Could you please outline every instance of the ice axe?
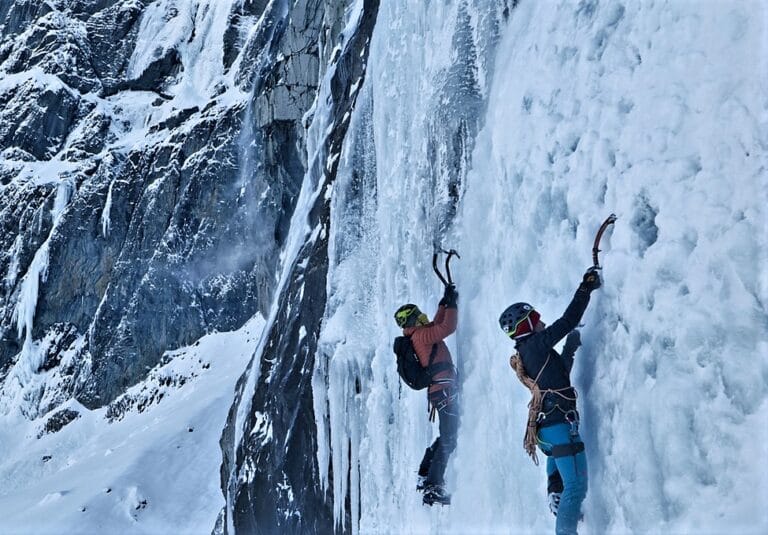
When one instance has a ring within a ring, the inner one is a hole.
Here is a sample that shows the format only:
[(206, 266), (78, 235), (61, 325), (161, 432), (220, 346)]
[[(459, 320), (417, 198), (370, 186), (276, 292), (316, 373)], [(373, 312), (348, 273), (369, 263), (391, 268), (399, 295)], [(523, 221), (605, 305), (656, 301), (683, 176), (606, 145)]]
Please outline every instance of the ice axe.
[(616, 214), (610, 214), (605, 220), (600, 227), (596, 235), (592, 249), (593, 267), (597, 269), (602, 269), (599, 263), (598, 254), (600, 251), (599, 247), (601, 239), (604, 233), (608, 226), (613, 225), (617, 218)]
[[(454, 284), (452, 278), (449, 264), (453, 255), (460, 259), (461, 257), (455, 249), (445, 250), (439, 246), (435, 245), (432, 262), (433, 269), (440, 280), (446, 287)], [(445, 270), (447, 277), (442, 274), (437, 264), (438, 257), (440, 253), (447, 254), (445, 262)]]

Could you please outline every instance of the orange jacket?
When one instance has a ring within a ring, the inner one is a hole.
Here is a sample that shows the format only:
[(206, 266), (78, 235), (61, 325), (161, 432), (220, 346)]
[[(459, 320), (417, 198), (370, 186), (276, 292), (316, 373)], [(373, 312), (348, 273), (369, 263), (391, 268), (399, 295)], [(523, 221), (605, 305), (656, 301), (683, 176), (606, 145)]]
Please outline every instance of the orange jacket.
[[(437, 351), (433, 363), (446, 362), (453, 364), (451, 355), (443, 339), (455, 332), (457, 325), (457, 309), (440, 305), (432, 322), (426, 325), (411, 327), (403, 329), (404, 335), (410, 336), (416, 353), (421, 363), (425, 368), (429, 363), (429, 359), (433, 345), (437, 344)], [(456, 379), (455, 368), (439, 372), (433, 379)], [(450, 384), (432, 384), (427, 392), (431, 393), (444, 389)]]

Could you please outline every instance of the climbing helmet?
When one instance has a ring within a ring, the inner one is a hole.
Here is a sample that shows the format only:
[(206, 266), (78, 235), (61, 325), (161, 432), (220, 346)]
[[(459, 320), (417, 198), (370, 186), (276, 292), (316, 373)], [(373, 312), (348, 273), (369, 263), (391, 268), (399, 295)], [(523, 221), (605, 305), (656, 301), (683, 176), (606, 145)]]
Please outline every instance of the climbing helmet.
[(412, 327), (418, 324), (424, 324), (428, 323), (427, 316), (421, 312), (417, 306), (413, 304), (406, 304), (402, 306), (395, 312), (394, 316), (398, 326), (402, 328)]
[(509, 306), (501, 315), (499, 319), (499, 323), (503, 331), (512, 339), (517, 340), (532, 334), (535, 326), (540, 319), (540, 315), (530, 304), (521, 302)]

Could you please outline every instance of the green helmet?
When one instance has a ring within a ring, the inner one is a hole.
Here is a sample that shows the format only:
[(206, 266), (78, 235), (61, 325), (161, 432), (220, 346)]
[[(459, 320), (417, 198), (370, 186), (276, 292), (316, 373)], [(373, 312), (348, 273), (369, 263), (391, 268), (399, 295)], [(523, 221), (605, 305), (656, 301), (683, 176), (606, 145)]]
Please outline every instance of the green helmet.
[(414, 304), (406, 304), (398, 308), (394, 315), (395, 320), (398, 326), (402, 328), (412, 327), (418, 324), (419, 318), (423, 315), (419, 308)]

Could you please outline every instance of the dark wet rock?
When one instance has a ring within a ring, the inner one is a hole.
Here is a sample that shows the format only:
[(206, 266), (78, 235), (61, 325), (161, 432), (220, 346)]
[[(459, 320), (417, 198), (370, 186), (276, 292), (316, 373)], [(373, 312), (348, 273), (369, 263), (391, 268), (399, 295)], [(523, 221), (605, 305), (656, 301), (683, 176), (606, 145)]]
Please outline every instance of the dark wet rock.
[(42, 2), (38, 0), (17, 0), (12, 2), (8, 1), (0, 2), (0, 27), (2, 30), (2, 35), (15, 35), (20, 33), (27, 29), (32, 22), (44, 16), (52, 11), (52, 5), (48, 2)]
[(115, 133), (111, 129), (113, 122), (112, 117), (99, 109), (94, 109), (89, 114), (84, 117), (80, 123), (80, 128), (70, 136), (67, 148), (61, 155), (61, 159), (76, 162), (86, 160), (92, 156), (98, 154), (109, 144), (117, 140)]
[(37, 371), (40, 372), (52, 370), (60, 365), (63, 353), (70, 348), (77, 338), (78, 334), (77, 328), (70, 324), (63, 323), (59, 324), (54, 324), (49, 331), (47, 336), (42, 344), (41, 351), (43, 355), (43, 360)]
[(118, 82), (103, 91), (101, 96), (110, 96), (122, 91), (130, 90), (133, 91), (153, 91), (162, 94), (163, 89), (175, 81), (175, 77), (183, 70), (183, 66), (180, 55), (176, 49), (168, 49), (161, 56), (150, 63), (137, 78)]
[[(325, 307), (325, 284), (328, 266), (328, 227), (330, 223), (330, 198), (323, 194), (335, 180), (339, 154), (349, 126), (348, 119), (356, 101), (357, 93), (348, 91), (351, 85), (363, 83), (369, 42), (378, 12), (378, 0), (369, 0), (364, 3), (360, 25), (347, 39), (343, 51), (334, 59), (329, 111), (333, 125), (323, 147), (327, 159), (318, 160), (310, 171), (320, 186), (320, 192), (309, 214), (309, 227), (326, 229), (304, 245), (290, 268), (289, 282), (278, 297), (279, 308), (275, 322), (268, 334), (265, 351), (249, 367), (259, 366), (259, 380), (253, 393), (244, 391), (249, 371), (238, 382), (236, 397), (221, 443), (224, 456), (222, 482), (234, 522), (233, 526), (218, 526), (225, 533), (232, 531), (277, 533), (281, 532), (332, 533), (335, 529), (329, 496), (321, 490), (316, 456), (312, 454), (317, 448), (311, 384), (318, 334)], [(240, 443), (234, 443), (234, 429), (236, 425), (255, 431), (243, 437)], [(252, 407), (244, 422), (235, 422), (240, 403)], [(300, 336), (302, 330), (315, 335)]]
[(231, 67), (235, 60), (238, 52), (245, 42), (248, 33), (254, 21), (263, 14), (270, 0), (245, 0), (237, 5), (230, 18), (224, 38), (224, 63), (227, 68)]
[(76, 411), (68, 408), (58, 411), (48, 418), (37, 436), (38, 439), (47, 434), (55, 433), (61, 430), (61, 429), (82, 416)]
[(181, 125), (194, 114), (200, 112), (199, 108), (195, 106), (187, 109), (181, 110), (172, 116), (156, 125), (154, 125), (150, 128), (150, 132), (154, 132), (165, 129), (172, 129)]
[(146, 3), (142, 1), (126, 0), (118, 1), (111, 0), (103, 2), (104, 7), (93, 12), (93, 16), (86, 18), (86, 29), (93, 54), (92, 59), (93, 68), (103, 85), (105, 91), (124, 79), (135, 43), (139, 28), (140, 18)]
[(28, 71), (33, 68), (40, 69), (43, 73), (56, 76), (69, 87), (81, 93), (86, 93), (101, 88), (101, 83), (93, 69), (90, 59), (92, 55), (84, 24), (60, 11), (52, 11), (36, 21), (18, 37), (18, 41), (2, 63), (2, 68), (10, 74)]
[(87, 113), (88, 104), (83, 102), (69, 89), (52, 77), (40, 79), (35, 78), (19, 79), (17, 84), (0, 93), (0, 151), (9, 148), (17, 148), (30, 154), (37, 159), (42, 160), (49, 158), (59, 151), (77, 119)]

